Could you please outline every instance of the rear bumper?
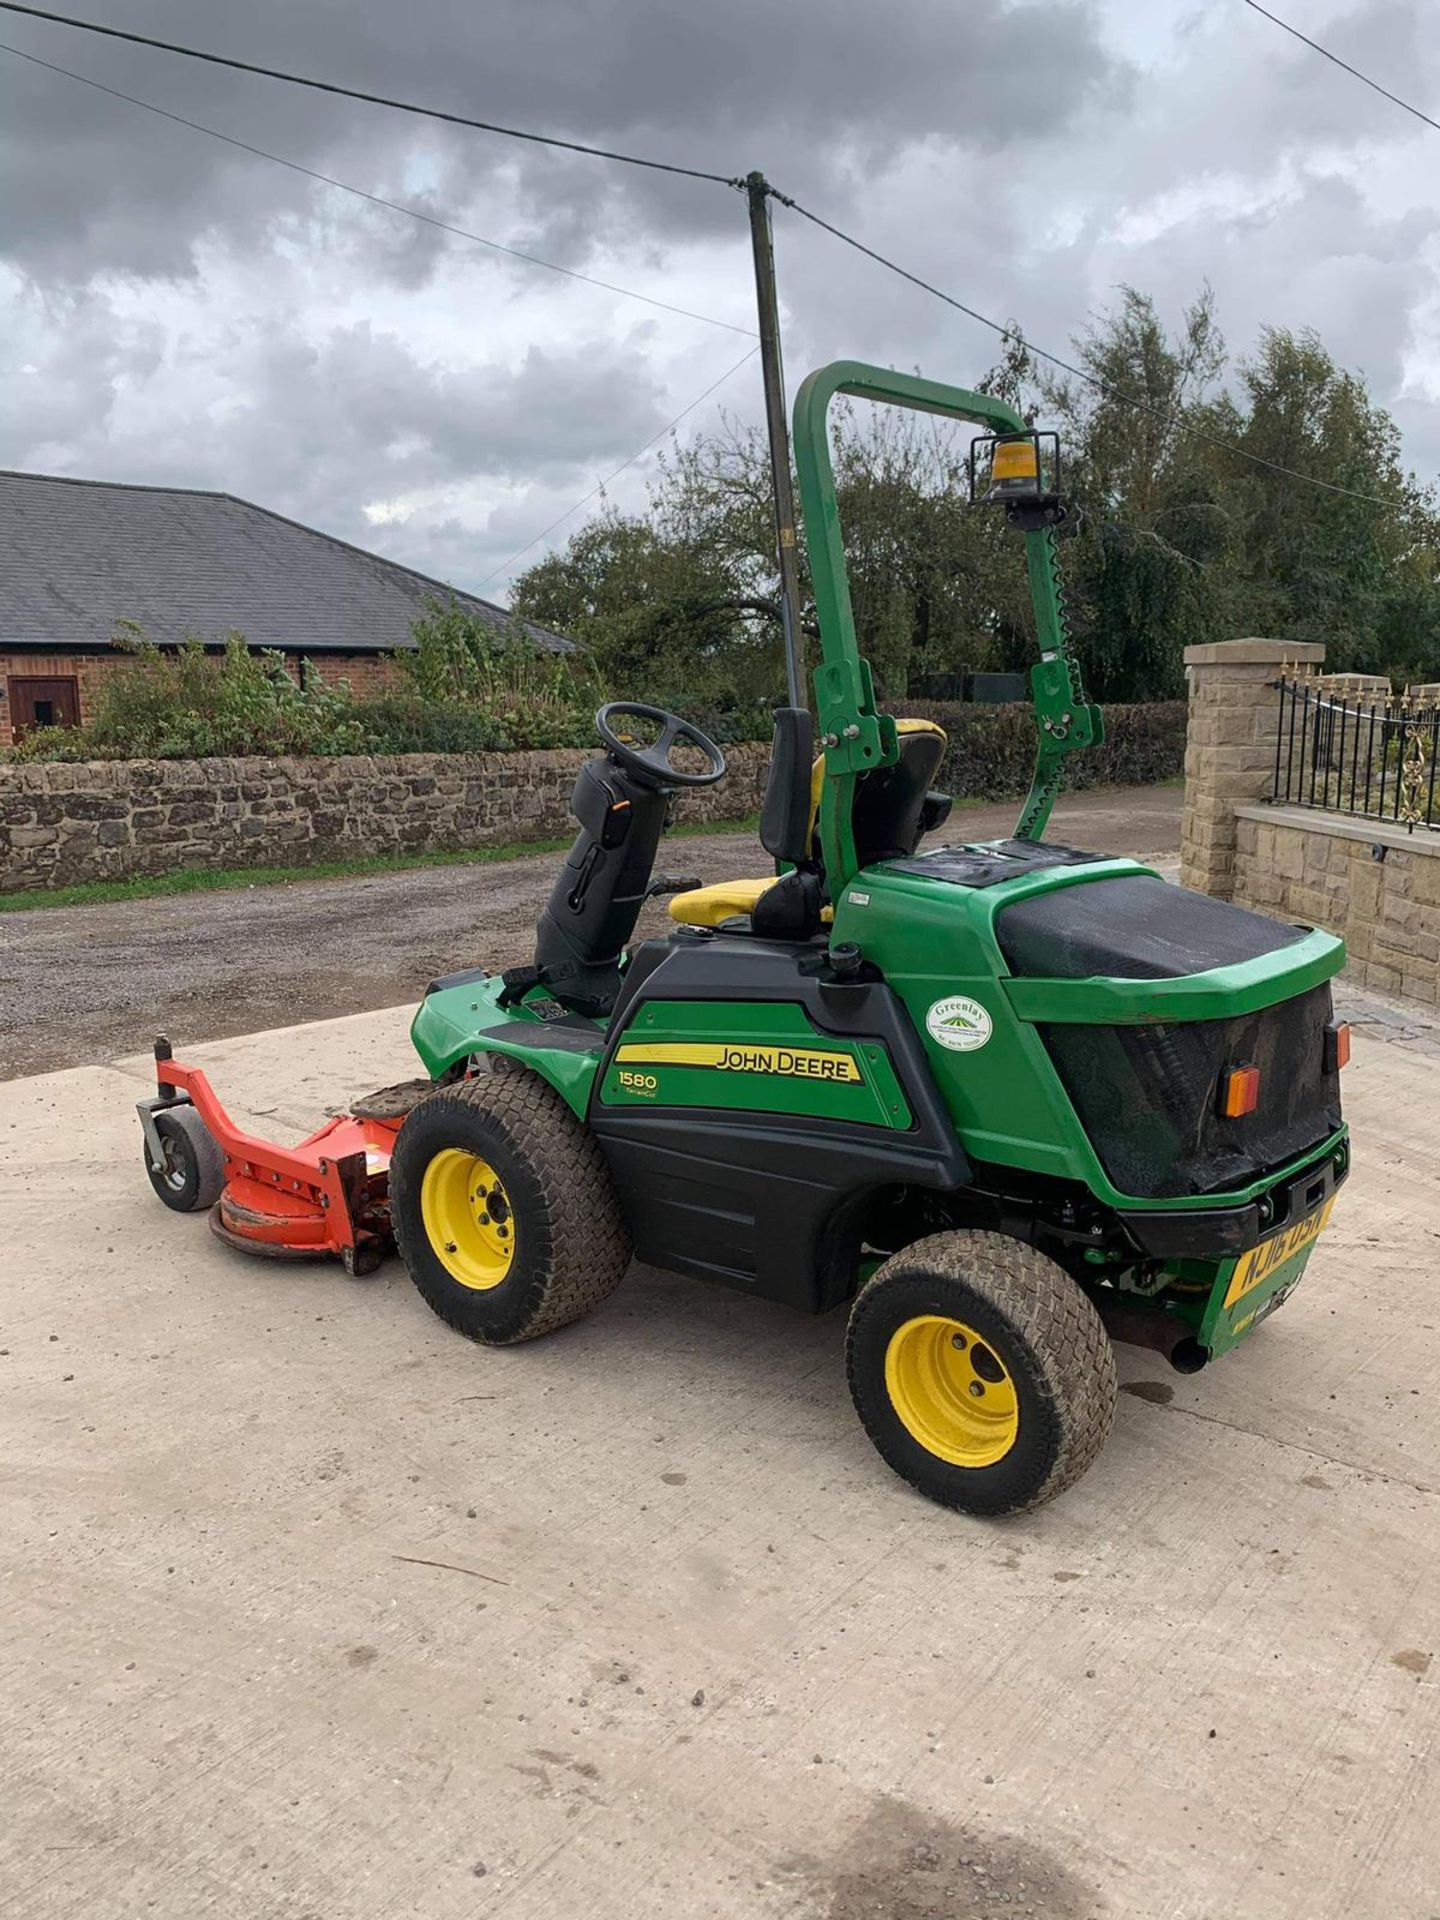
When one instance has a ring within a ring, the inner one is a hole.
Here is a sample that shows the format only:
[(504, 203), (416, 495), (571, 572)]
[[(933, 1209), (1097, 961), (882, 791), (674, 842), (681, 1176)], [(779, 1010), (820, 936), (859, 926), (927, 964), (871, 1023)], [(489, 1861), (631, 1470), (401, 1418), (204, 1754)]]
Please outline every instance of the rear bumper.
[(1188, 1259), (1217, 1260), (1231, 1258), (1258, 1244), (1266, 1236), (1324, 1205), (1347, 1179), (1350, 1165), (1348, 1131), (1342, 1131), (1338, 1144), (1332, 1139), (1315, 1159), (1245, 1205), (1199, 1210), (1127, 1210), (1119, 1216), (1142, 1256), (1162, 1260)]

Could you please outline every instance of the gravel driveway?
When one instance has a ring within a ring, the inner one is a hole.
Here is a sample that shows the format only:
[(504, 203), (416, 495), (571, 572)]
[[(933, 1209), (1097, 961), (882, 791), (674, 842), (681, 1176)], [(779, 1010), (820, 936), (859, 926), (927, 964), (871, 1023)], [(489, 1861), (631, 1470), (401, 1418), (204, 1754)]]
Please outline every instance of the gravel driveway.
[[(504, 967), (529, 958), (534, 925), (561, 856), (551, 853), (492, 865), (422, 869), (357, 879), (321, 881), (0, 916), (0, 1078), (11, 1078), (136, 1051), (162, 1030), (182, 1045), (314, 1019), (390, 1006), (418, 997), (431, 977), (466, 966)], [(1179, 847), (1182, 794), (1176, 786), (1082, 792), (1057, 806), (1050, 837), (1105, 852), (1130, 853), (1172, 864)], [(661, 866), (715, 880), (766, 870), (765, 858), (748, 832), (669, 840), (661, 848)], [(951, 841), (1003, 836), (1014, 823), (1015, 802), (959, 812), (941, 837)], [(659, 933), (669, 924), (662, 903), (647, 908), (640, 930)]]

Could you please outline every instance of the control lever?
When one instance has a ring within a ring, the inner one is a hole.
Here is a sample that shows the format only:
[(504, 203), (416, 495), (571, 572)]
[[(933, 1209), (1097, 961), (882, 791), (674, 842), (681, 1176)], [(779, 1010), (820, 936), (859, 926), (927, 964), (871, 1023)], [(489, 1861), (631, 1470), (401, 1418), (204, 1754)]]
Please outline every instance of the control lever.
[(698, 877), (667, 874), (660, 874), (653, 877), (646, 889), (644, 897), (648, 899), (683, 893), (699, 889), (703, 883)]

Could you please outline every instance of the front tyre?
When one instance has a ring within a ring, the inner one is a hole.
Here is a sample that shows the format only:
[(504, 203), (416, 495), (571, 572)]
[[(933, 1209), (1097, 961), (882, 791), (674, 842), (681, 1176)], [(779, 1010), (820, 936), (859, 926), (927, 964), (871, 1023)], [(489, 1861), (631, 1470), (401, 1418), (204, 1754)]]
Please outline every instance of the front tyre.
[(397, 1244), (416, 1287), (437, 1315), (473, 1340), (492, 1345), (512, 1344), (548, 1333), (588, 1312), (618, 1286), (630, 1259), (630, 1244), (600, 1147), (558, 1094), (535, 1074), (526, 1070), (499, 1076), (487, 1075), (429, 1096), (406, 1117), (398, 1136), (390, 1170), (391, 1211)]
[(847, 1335), (847, 1366), (852, 1396), (865, 1429), (888, 1465), (938, 1503), (978, 1516), (1001, 1517), (1041, 1505), (1078, 1480), (1097, 1457), (1112, 1423), (1118, 1389), (1111, 1344), (1094, 1306), (1061, 1267), (1031, 1246), (992, 1232), (952, 1231), (919, 1240), (888, 1259), (862, 1289), (852, 1308)]

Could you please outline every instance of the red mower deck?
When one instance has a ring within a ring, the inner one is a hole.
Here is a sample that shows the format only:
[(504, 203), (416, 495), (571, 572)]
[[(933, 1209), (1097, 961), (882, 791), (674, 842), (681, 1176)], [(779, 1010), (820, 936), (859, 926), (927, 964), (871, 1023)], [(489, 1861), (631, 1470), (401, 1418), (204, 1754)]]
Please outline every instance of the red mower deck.
[[(211, 1228), (221, 1240), (244, 1251), (284, 1260), (335, 1254), (352, 1276), (372, 1272), (392, 1244), (388, 1195), (389, 1162), (405, 1108), (391, 1114), (335, 1115), (293, 1148), (244, 1132), (228, 1115), (203, 1071), (175, 1061), (165, 1039), (156, 1040), (157, 1096), (137, 1104), (146, 1137), (152, 1182), (163, 1201), (181, 1211), (208, 1205)], [(179, 1157), (195, 1150), (180, 1140), (186, 1129), (161, 1124), (189, 1106), (218, 1146), (223, 1163), (223, 1186), (211, 1204), (204, 1173), (187, 1186)]]

